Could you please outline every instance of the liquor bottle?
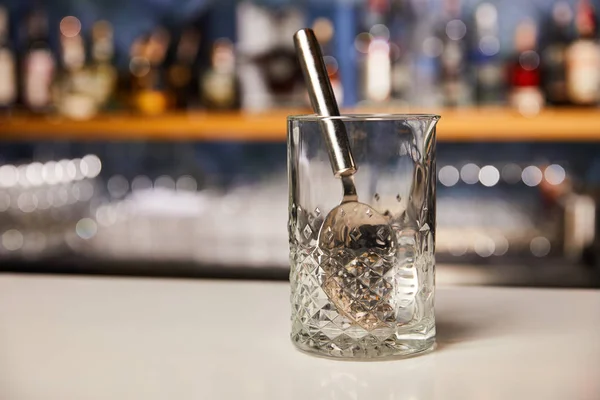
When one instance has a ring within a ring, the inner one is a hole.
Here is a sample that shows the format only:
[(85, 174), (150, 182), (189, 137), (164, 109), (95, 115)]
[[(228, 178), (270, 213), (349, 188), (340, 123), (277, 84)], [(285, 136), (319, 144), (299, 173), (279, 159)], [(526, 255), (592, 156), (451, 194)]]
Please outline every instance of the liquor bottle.
[(288, 38), (304, 25), (304, 16), (297, 8), (291, 8), (272, 13), (270, 17), (270, 23), (266, 26), (267, 32), (275, 32), (267, 45), (253, 57), (253, 63), (257, 65), (267, 90), (269, 101), (271, 107), (295, 107), (306, 104), (304, 96), (305, 92), (303, 84), (302, 74), (292, 42)]
[(24, 104), (29, 111), (36, 113), (44, 113), (49, 111), (51, 106), (51, 86), (53, 81), (55, 70), (55, 59), (49, 46), (48, 41), (48, 21), (46, 15), (42, 9), (34, 9), (28, 17), (26, 26), (27, 32), (27, 48), (23, 60), (23, 69), (22, 94)]
[(16, 101), (17, 91), (15, 56), (13, 50), (10, 46), (9, 35), (9, 17), (7, 9), (0, 6), (0, 110), (10, 110)]
[(69, 16), (62, 19), (60, 23), (61, 64), (62, 68), (53, 86), (52, 92), (54, 104), (59, 113), (73, 119), (89, 119), (98, 112), (98, 103), (94, 95), (95, 83), (91, 71), (85, 67), (86, 55), (84, 43), (81, 33), (81, 22), (75, 17)]
[(211, 57), (211, 68), (202, 75), (200, 86), (202, 105), (208, 109), (216, 109), (223, 110), (239, 108), (238, 84), (235, 72), (235, 55), (233, 45), (228, 39), (221, 39), (216, 41), (213, 47)]
[(143, 114), (150, 115), (157, 115), (165, 112), (169, 102), (164, 73), (164, 62), (166, 53), (170, 40), (170, 36), (166, 29), (159, 27), (151, 35), (136, 40), (132, 46), (132, 57), (130, 63), (130, 70), (132, 74), (133, 100), (134, 109)]
[(443, 51), (443, 41), (436, 34), (436, 27), (440, 26), (439, 21), (435, 16), (435, 8), (432, 1), (424, 1), (422, 2), (412, 2), (413, 8), (415, 15), (410, 47), (414, 56), (412, 68), (413, 74), (411, 77), (410, 94), (410, 105), (416, 105), (420, 107), (434, 108), (443, 105), (444, 99), (439, 80), (440, 72), (440, 65), (439, 58)]
[(545, 36), (547, 37), (547, 42), (542, 52), (542, 83), (547, 102), (552, 105), (564, 105), (568, 103), (566, 76), (566, 53), (570, 40), (569, 30), (573, 17), (573, 12), (568, 2), (564, 1), (560, 1), (554, 4), (552, 12), (552, 18), (549, 24), (550, 29)]
[(390, 0), (368, 0), (367, 3), (366, 22), (367, 27), (371, 27), (377, 24), (383, 24), (385, 21), (385, 17), (390, 11)]
[(314, 20), (311, 27), (320, 45), (323, 55), (331, 55), (334, 51), (334, 44), (332, 41), (335, 31), (334, 25), (331, 19), (324, 17), (319, 17)]
[(442, 44), (441, 53), (438, 58), (440, 74), (440, 84), (443, 92), (445, 105), (450, 107), (463, 106), (468, 105), (472, 103), (472, 95), (467, 78), (465, 66), (467, 61), (466, 59), (467, 45), (467, 27), (461, 16), (461, 0), (444, 0), (444, 15), (438, 29), (437, 36)]
[[(332, 87), (338, 104), (343, 104), (344, 93), (339, 73), (339, 65), (336, 59), (333, 55), (335, 50), (332, 40), (334, 33), (334, 26), (331, 20), (324, 17), (320, 17), (315, 20), (312, 25), (312, 28), (324, 54), (324, 60), (329, 76)], [(307, 93), (307, 105), (310, 101)]]
[(194, 28), (189, 28), (183, 31), (176, 49), (175, 62), (168, 68), (168, 80), (174, 103), (175, 108), (180, 109), (187, 109), (195, 105), (197, 101), (197, 81), (193, 69), (199, 49), (200, 39), (200, 32)]
[(566, 57), (566, 81), (568, 98), (573, 103), (580, 106), (589, 106), (598, 104), (600, 92), (600, 50), (595, 36), (597, 32), (596, 19), (596, 14), (592, 3), (588, 0), (581, 0), (577, 8), (576, 23), (579, 38), (568, 47)]
[(544, 104), (544, 98), (540, 88), (540, 57), (536, 50), (537, 42), (537, 27), (533, 21), (529, 20), (525, 20), (518, 24), (515, 33), (515, 47), (516, 53), (510, 63), (509, 70), (511, 87), (510, 96), (510, 104), (516, 108), (524, 115), (536, 115)]
[(388, 41), (376, 36), (369, 44), (366, 56), (365, 71), (366, 97), (369, 102), (382, 102), (388, 100), (391, 94), (391, 70), (390, 47)]
[(502, 104), (504, 100), (505, 84), (505, 77), (502, 63), (498, 56), (500, 51), (500, 41), (498, 35), (498, 15), (496, 6), (490, 2), (485, 2), (478, 5), (475, 11), (475, 31), (473, 47), (474, 51), (473, 57), (476, 83), (476, 91), (475, 96), (477, 104), (482, 105), (497, 105)]
[(92, 62), (91, 71), (95, 98), (100, 108), (111, 108), (110, 100), (113, 100), (117, 78), (117, 73), (116, 69), (112, 63), (114, 54), (114, 42), (112, 25), (107, 21), (97, 21), (92, 28), (92, 39), (91, 48)]
[(390, 55), (392, 60), (391, 75), (391, 84), (392, 98), (404, 105), (408, 105), (410, 98), (410, 89), (412, 82), (411, 77), (413, 73), (411, 66), (410, 41), (410, 34), (413, 30), (414, 10), (409, 0), (395, 0), (391, 2), (391, 11), (392, 19), (389, 27), (390, 33)]
[(128, 67), (130, 75), (128, 85), (132, 95), (138, 92), (144, 85), (144, 78), (150, 69), (150, 61), (146, 58), (145, 49), (148, 43), (149, 35), (144, 34), (134, 39), (130, 47), (129, 54), (129, 62)]
[(365, 24), (369, 28), (369, 32), (371, 39), (368, 45), (366, 55), (364, 67), (364, 75), (365, 95), (367, 102), (381, 102), (389, 100), (392, 90), (392, 66), (389, 41), (390, 33), (385, 23), (385, 13), (389, 11), (390, 4), (388, 0), (370, 0), (367, 7)]

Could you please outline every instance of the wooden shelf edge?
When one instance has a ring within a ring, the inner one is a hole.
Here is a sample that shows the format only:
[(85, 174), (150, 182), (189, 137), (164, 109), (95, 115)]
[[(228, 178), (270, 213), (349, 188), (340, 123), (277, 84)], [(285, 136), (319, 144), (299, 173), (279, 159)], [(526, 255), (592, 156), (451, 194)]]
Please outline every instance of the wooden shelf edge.
[[(177, 113), (154, 117), (119, 114), (102, 116), (86, 121), (76, 121), (54, 117), (49, 118), (20, 116), (0, 118), (0, 140), (189, 140), (230, 141), (284, 141), (286, 137), (286, 119), (288, 115), (306, 114), (308, 110), (287, 110), (256, 114), (236, 112), (226, 113)], [(595, 142), (600, 141), (600, 109), (548, 109), (533, 117), (525, 117), (510, 109), (483, 109), (432, 110), (442, 116), (437, 131), (438, 141), (474, 142), (497, 141), (586, 141)], [(429, 110), (413, 110), (420, 113)], [(359, 112), (369, 112), (374, 111), (370, 109)]]

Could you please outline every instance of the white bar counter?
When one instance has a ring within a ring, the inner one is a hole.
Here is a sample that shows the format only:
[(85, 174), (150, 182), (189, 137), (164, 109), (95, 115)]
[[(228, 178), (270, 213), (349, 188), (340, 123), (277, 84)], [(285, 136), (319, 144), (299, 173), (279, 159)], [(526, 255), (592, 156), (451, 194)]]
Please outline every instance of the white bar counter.
[(0, 278), (0, 400), (113, 400), (308, 399), (425, 400), (430, 399), (491, 400), (500, 399), (600, 400), (600, 290), (555, 290), (477, 287), (442, 287), (437, 290), (438, 347), (434, 352), (409, 359), (374, 362), (350, 362), (316, 358), (296, 351), (288, 339), (289, 319), (289, 289), (287, 283), (202, 280), (185, 280), (18, 275), (2, 274)]

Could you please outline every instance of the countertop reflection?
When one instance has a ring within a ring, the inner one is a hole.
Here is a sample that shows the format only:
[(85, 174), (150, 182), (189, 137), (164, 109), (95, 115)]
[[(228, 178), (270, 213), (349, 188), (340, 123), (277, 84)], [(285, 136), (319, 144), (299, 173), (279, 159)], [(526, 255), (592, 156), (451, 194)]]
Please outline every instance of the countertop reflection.
[(31, 276), (0, 274), (0, 399), (165, 399), (494, 399), (600, 399), (600, 345), (597, 334), (600, 329), (600, 291), (463, 287), (441, 287), (437, 292), (438, 348), (430, 354), (408, 359), (370, 362), (337, 361), (312, 357), (296, 352), (289, 341), (288, 285), (280, 282), (249, 282), (239, 281)]

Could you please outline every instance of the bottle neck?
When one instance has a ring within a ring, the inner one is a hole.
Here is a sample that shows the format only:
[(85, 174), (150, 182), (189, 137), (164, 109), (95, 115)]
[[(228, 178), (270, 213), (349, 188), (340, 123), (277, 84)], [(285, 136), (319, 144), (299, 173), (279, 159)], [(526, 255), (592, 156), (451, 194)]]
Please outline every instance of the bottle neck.
[(191, 65), (194, 63), (198, 50), (200, 37), (199, 33), (193, 30), (189, 30), (184, 32), (179, 42), (177, 49), (176, 57), (178, 63), (186, 65)]
[(461, 15), (461, 1), (459, 0), (445, 0), (443, 4), (443, 9), (444, 15), (446, 19), (460, 19)]
[(213, 50), (211, 59), (213, 68), (216, 72), (225, 74), (229, 74), (234, 72), (235, 68), (235, 56), (232, 44), (226, 43), (221, 44), (216, 44)]
[(95, 23), (92, 29), (92, 57), (95, 63), (101, 64), (104, 63), (110, 63), (114, 55), (114, 42), (112, 25), (107, 21), (100, 21)]
[(41, 43), (45, 45), (48, 41), (48, 24), (47, 20), (45, 16), (42, 12), (34, 12), (29, 18), (27, 26), (27, 36), (30, 46), (40, 46)]
[(8, 18), (8, 14), (5, 9), (1, 8), (0, 9), (0, 47), (4, 47), (8, 44), (9, 26)]
[(72, 71), (80, 69), (84, 66), (85, 62), (85, 51), (82, 37), (79, 35), (72, 37), (61, 37), (62, 51), (62, 60), (64, 65), (67, 70)]
[(92, 55), (94, 62), (99, 64), (104, 63), (110, 63), (113, 57), (114, 53), (113, 44), (111, 39), (107, 38), (103, 38), (101, 39), (96, 39), (92, 44)]
[(583, 29), (578, 30), (580, 39), (590, 40), (591, 39), (592, 40), (596, 38), (596, 31), (597, 33), (595, 26), (591, 26)]
[(585, 39), (591, 39), (595, 38), (597, 31), (596, 14), (593, 5), (589, 1), (583, 0), (580, 4), (577, 11), (576, 22), (577, 31), (580, 38)]

